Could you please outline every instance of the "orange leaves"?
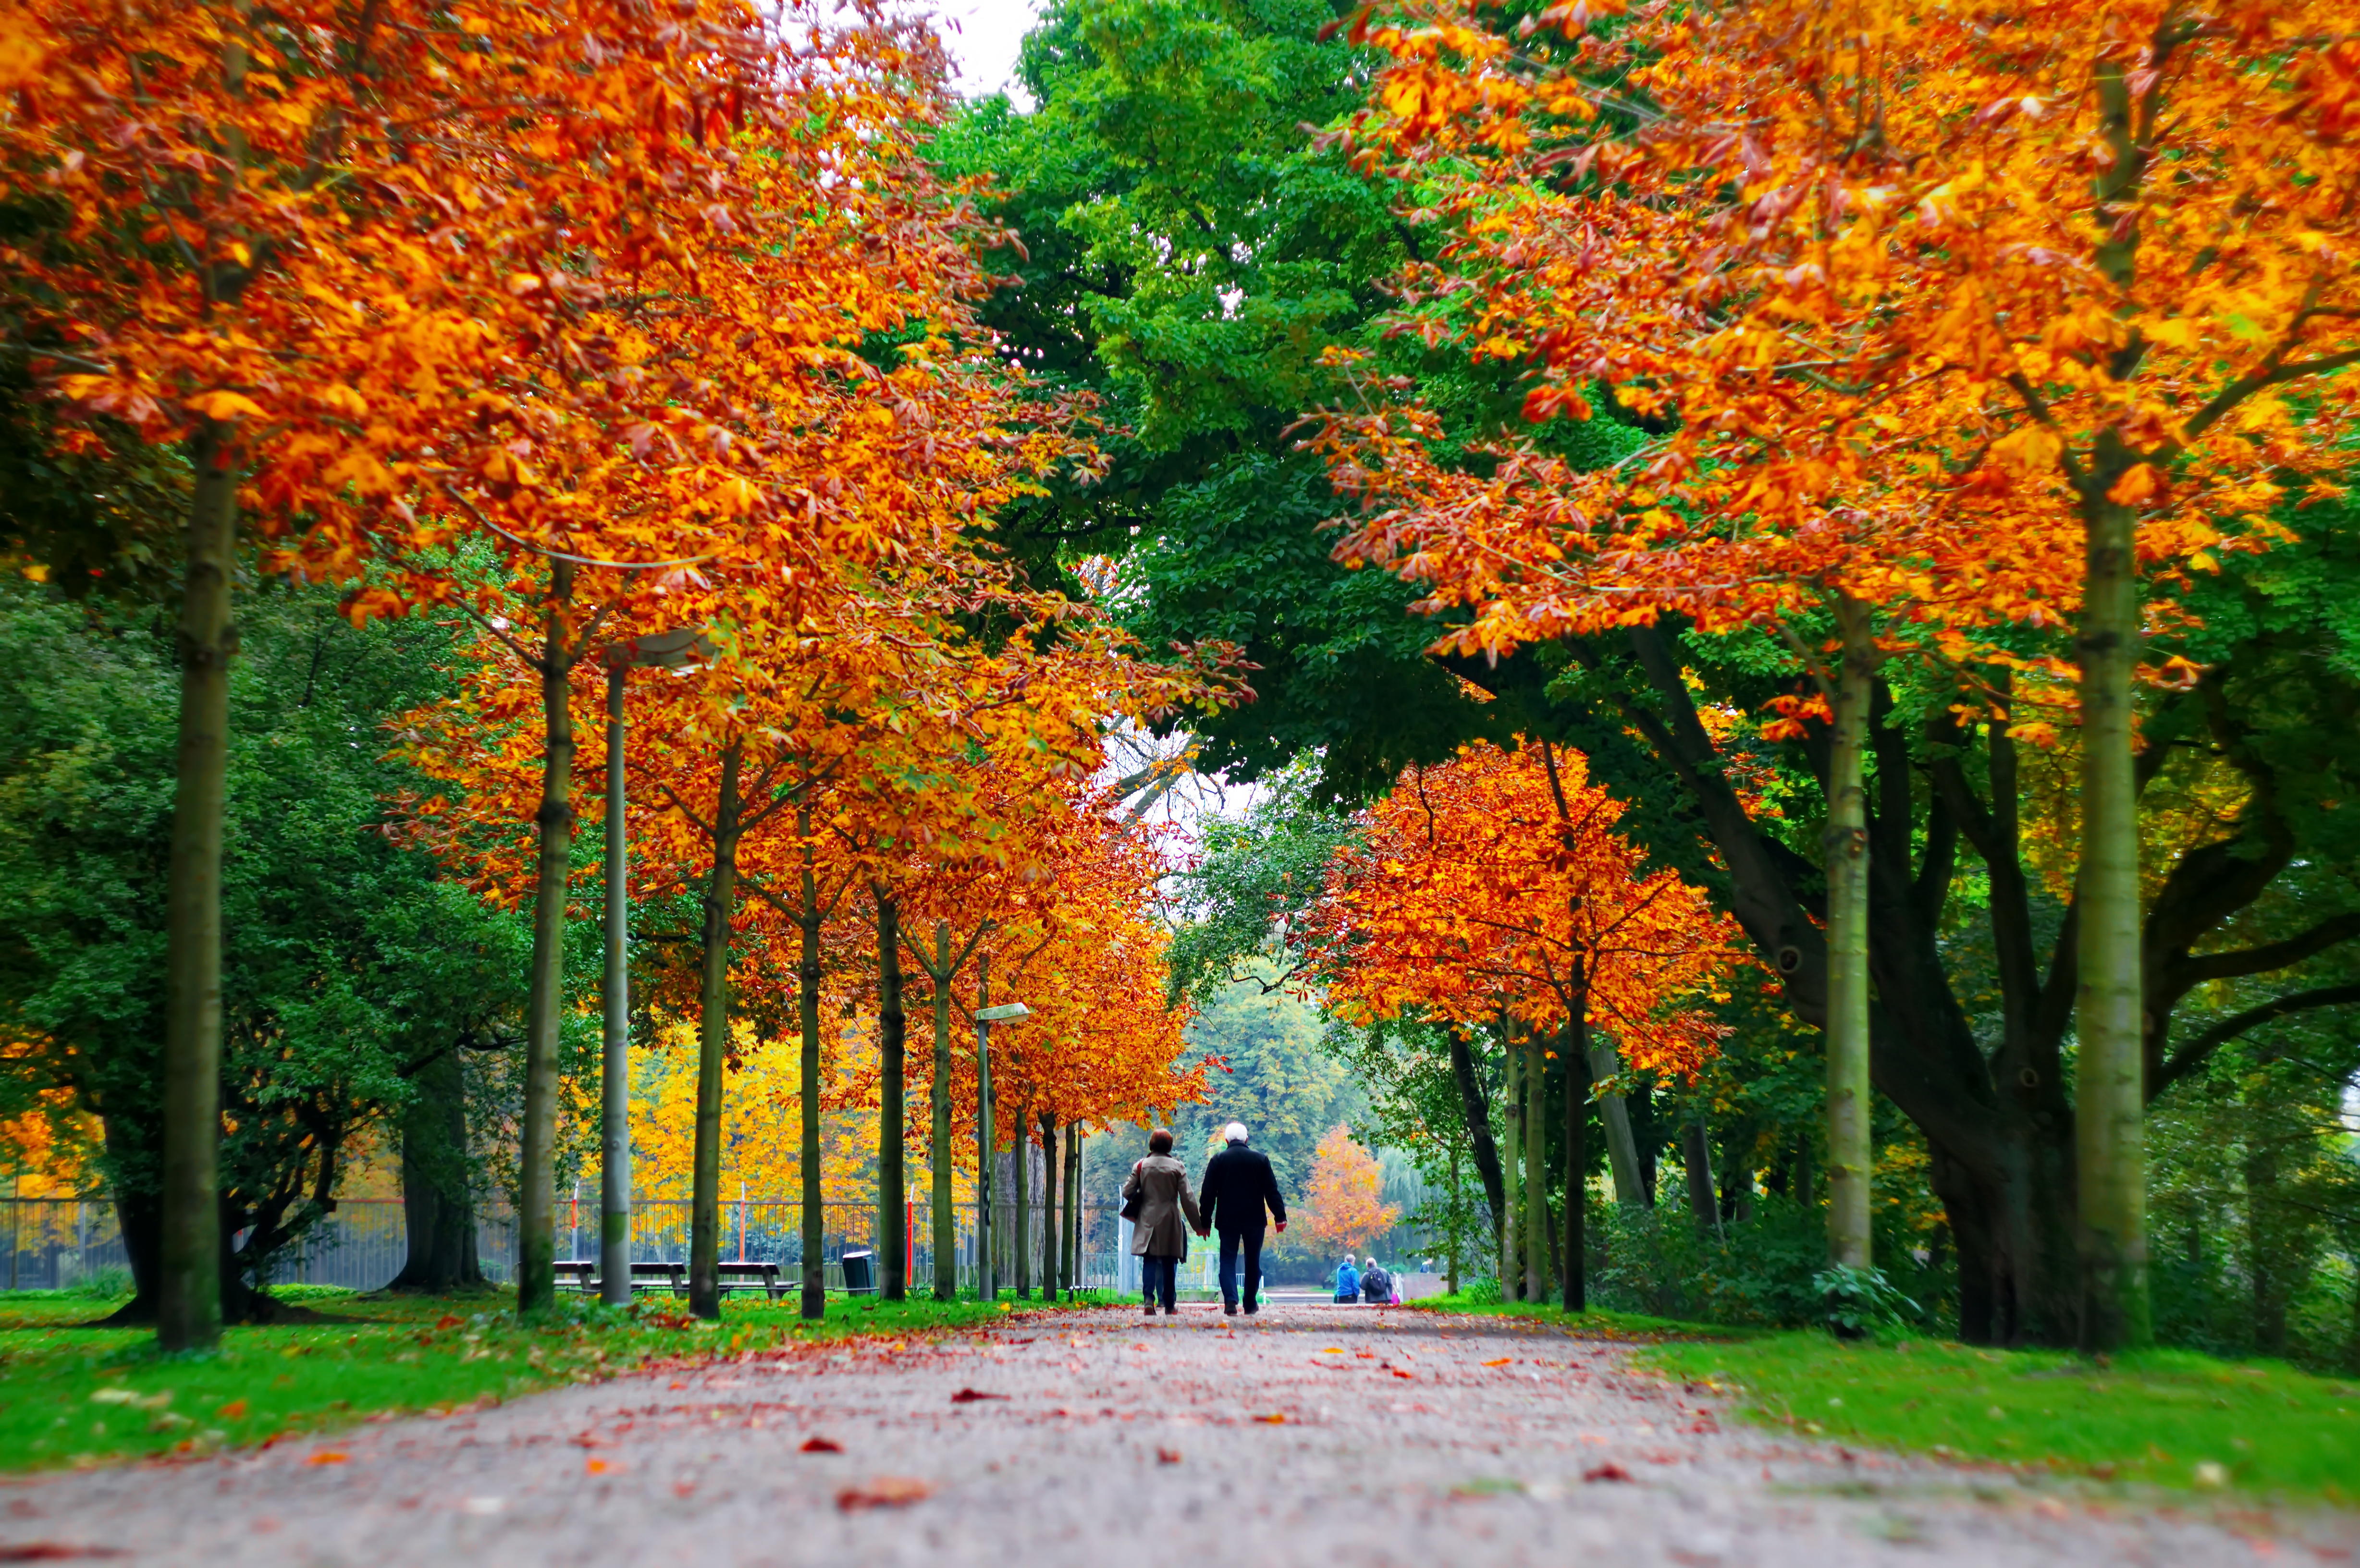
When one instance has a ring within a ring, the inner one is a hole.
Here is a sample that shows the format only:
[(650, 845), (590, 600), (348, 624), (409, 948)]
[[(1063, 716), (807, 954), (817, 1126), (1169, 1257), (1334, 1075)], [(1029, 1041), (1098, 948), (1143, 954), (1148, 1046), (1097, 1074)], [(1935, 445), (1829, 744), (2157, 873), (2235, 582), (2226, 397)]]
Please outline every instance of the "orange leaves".
[(1303, 1206), (1305, 1229), (1318, 1246), (1332, 1253), (1338, 1248), (1354, 1253), (1390, 1229), (1398, 1218), (1398, 1210), (1381, 1202), (1382, 1173), (1376, 1160), (1352, 1138), (1349, 1128), (1340, 1124), (1323, 1137), (1315, 1150), (1313, 1166)]
[[(1415, 0), (1367, 32), (1382, 59), (1369, 103), (1348, 133), (1356, 155), (1414, 181), (1449, 266), (1448, 289), (1420, 275), (1396, 331), (1480, 358), (1512, 354), (1532, 373), (1525, 419), (1583, 418), (1586, 397), (1647, 421), (1646, 441), (1613, 469), (1579, 472), (1511, 433), (1473, 474), (1429, 456), (1432, 419), (1360, 365), (1358, 405), (1331, 411), (1317, 440), (1338, 485), (1362, 506), (1337, 556), (1395, 571), (1427, 592), (1422, 608), (1469, 612), (1451, 646), (1469, 654), (1677, 613), (1708, 631), (1786, 618), (1830, 591), (1897, 610), (1885, 635), (1918, 626), (1951, 657), (1989, 654), (2004, 624), (2053, 626), (2080, 610), (2083, 514), (2104, 500), (2141, 510), (2143, 558), (2168, 574), (2216, 546), (2262, 548), (2281, 485), (2360, 419), (2349, 365), (2360, 358), (2360, 56), (2340, 0), (2266, 0), (2212, 26), (2180, 27), (2156, 0), (2053, 0), (1859, 14), (1794, 0), (1716, 9), (1640, 7), (1626, 25), (1555, 55), (1520, 41), (1559, 17), (1577, 30), (1591, 7), (1518, 22), (1472, 0)], [(1606, 82), (1630, 95), (1622, 115), (1580, 116)], [(2292, 383), (2318, 402), (2298, 429), (2278, 402)]]
[(1580, 754), (1527, 745), (1514, 754), (1474, 745), (1448, 764), (1411, 770), (1370, 813), (1365, 844), (1336, 863), (1321, 913), (1321, 957), (1331, 972), (1331, 1004), (1348, 1013), (1390, 1017), (1410, 1008), (1464, 1024), (1492, 1020), (1504, 1011), (1546, 1030), (1579, 1013), (1612, 1036), (1636, 1065), (1692, 1073), (1717, 1046), (1717, 1027), (1684, 1007), (1737, 961), (1735, 924), (1711, 911), (1702, 892), (1666, 870), (1642, 876), (1640, 853), (1612, 830), (1622, 808), (1588, 780)]

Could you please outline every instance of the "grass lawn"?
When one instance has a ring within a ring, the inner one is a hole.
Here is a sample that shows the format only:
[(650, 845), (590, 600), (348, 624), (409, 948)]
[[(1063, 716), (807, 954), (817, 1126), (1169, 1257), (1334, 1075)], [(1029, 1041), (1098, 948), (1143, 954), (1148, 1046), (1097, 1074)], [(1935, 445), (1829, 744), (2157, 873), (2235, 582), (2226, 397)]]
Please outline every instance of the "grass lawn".
[(1585, 1334), (1650, 1341), (1637, 1360), (1672, 1378), (1708, 1385), (1734, 1398), (1749, 1416), (1806, 1435), (2008, 1465), (2038, 1464), (2100, 1478), (2198, 1491), (2223, 1487), (2349, 1505), (2360, 1501), (2360, 1379), (2319, 1377), (2270, 1363), (2228, 1362), (2185, 1352), (2152, 1351), (2114, 1357), (2105, 1364), (2063, 1352), (1985, 1350), (1922, 1339), (1846, 1345), (1823, 1333), (1729, 1330), (1594, 1312), (1570, 1318), (1554, 1308), (1470, 1306), (1441, 1297), (1437, 1310), (1509, 1313), (1557, 1323)]
[(644, 1298), (628, 1312), (563, 1297), (544, 1321), (522, 1325), (505, 1293), (446, 1299), (304, 1292), (300, 1304), (336, 1321), (312, 1324), (227, 1329), (218, 1353), (182, 1359), (158, 1356), (150, 1330), (84, 1328), (116, 1304), (71, 1295), (0, 1294), (0, 1469), (45, 1468), (265, 1443), (403, 1411), (442, 1410), (646, 1367), (754, 1351), (812, 1339), (926, 1335), (1009, 1316), (1009, 1304), (830, 1299), (824, 1321), (804, 1323), (794, 1301), (727, 1302), (719, 1323), (696, 1323), (670, 1298)]

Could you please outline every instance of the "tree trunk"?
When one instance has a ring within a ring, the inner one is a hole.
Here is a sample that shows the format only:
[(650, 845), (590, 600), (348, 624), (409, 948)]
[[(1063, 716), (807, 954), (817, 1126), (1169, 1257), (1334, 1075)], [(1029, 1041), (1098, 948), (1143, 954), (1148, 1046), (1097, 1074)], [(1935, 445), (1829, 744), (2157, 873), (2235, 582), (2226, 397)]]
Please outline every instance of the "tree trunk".
[(1869, 608), (1848, 593), (1838, 593), (1835, 605), (1842, 646), (1836, 689), (1823, 861), (1827, 887), (1826, 1119), (1830, 1200), (1826, 1216), (1830, 1259), (1843, 1268), (1868, 1269), (1872, 1261), (1870, 1225), (1869, 854), (1864, 759), (1877, 663)]
[(1013, 1121), (1012, 1181), (1014, 1212), (1011, 1231), (1011, 1256), (1014, 1267), (1014, 1294), (1019, 1301), (1031, 1298), (1030, 1221), (1031, 1217), (1031, 1179), (1029, 1149), (1031, 1112), (1030, 1104), (1022, 1105)]
[(415, 1075), (416, 1097), (402, 1114), (400, 1159), (407, 1248), (405, 1265), (385, 1289), (440, 1295), (484, 1284), (477, 1250), (467, 1155), (467, 1132), (463, 1067), (458, 1053), (452, 1051), (421, 1067)]
[(181, 679), (176, 782), (167, 895), (167, 976), (162, 1153), (156, 1307), (158, 1345), (166, 1352), (209, 1348), (220, 1339), (222, 1286), (218, 1184), (221, 1038), (221, 882), (225, 811), (230, 664), (236, 648), (232, 576), (236, 526), (237, 474), (224, 426), (204, 419), (190, 444), (194, 477), (178, 640)]
[(554, 1153), (558, 1049), (563, 1010), (566, 908), (574, 819), (571, 798), (574, 745), (568, 675), (572, 661), (566, 622), (574, 570), (571, 562), (552, 559), (541, 674), (545, 727), (544, 768), (537, 820), (537, 865), (532, 953), (529, 989), (524, 1094), (519, 1171), (519, 1310), (520, 1316), (544, 1309), (554, 1300)]
[(1081, 1139), (1079, 1123), (1068, 1122), (1065, 1134), (1065, 1150), (1064, 1273), (1068, 1298), (1080, 1288), (1081, 1238), (1080, 1212), (1081, 1180), (1080, 1164)]
[(1546, 1300), (1548, 1293), (1549, 1208), (1547, 1199), (1547, 1129), (1545, 1053), (1537, 1034), (1527, 1027), (1522, 1045), (1525, 1079), (1524, 1126), (1526, 1137), (1524, 1158), (1524, 1300), (1537, 1303)]
[(1585, 980), (1578, 975), (1575, 980), (1575, 1001), (1562, 1042), (1565, 1071), (1565, 1187), (1562, 1258), (1563, 1306), (1567, 1312), (1586, 1312), (1586, 1250), (1587, 1129), (1589, 1096), (1587, 996)]
[(1446, 1028), (1453, 1076), (1459, 1093), (1461, 1109), (1469, 1137), (1470, 1153), (1476, 1166), (1496, 1232), (1505, 1223), (1504, 1181), (1499, 1151), (1492, 1133), (1491, 1109), (1466, 1037), (1459, 1028)]
[(1688, 1199), (1695, 1223), (1705, 1233), (1718, 1235), (1721, 1231), (1720, 1210), (1711, 1167), (1709, 1133), (1701, 1118), (1689, 1122), (1683, 1133), (1683, 1155)]
[(1041, 1222), (1043, 1282), (1045, 1301), (1055, 1302), (1065, 1283), (1059, 1277), (1061, 1235), (1058, 1197), (1059, 1178), (1058, 1122), (1053, 1110), (1041, 1115), (1040, 1126), (1043, 1156), (1042, 1188), (1043, 1208)]
[(628, 917), (625, 686), (628, 663), (610, 661), (607, 672), (605, 837), (605, 944), (602, 990), (601, 1200), (600, 1259), (603, 1301), (609, 1305), (628, 1306), (631, 1300), (630, 1260), (631, 1156), (629, 1113)]
[(721, 1225), (720, 1173), (725, 1062), (729, 1051), (731, 997), (729, 981), (740, 811), (739, 786), (743, 743), (734, 739), (724, 748), (714, 818), (714, 858), (704, 904), (698, 1072), (694, 1134), (688, 1310), (694, 1316), (710, 1321), (720, 1317), (721, 1293), (718, 1270)]
[[(977, 1255), (982, 1300), (996, 1301), (999, 1289), (998, 1225), (995, 1205), (995, 1169), (997, 1161), (995, 1087), (991, 1070), (988, 1022), (977, 1021), (978, 1109)], [(989, 1007), (989, 954), (982, 953), (978, 959), (978, 1010)]]
[(906, 1151), (906, 1019), (903, 1004), (897, 903), (880, 890), (876, 898), (880, 972), (879, 1036), (880, 1070), (880, 1109), (878, 1163), (881, 1214), (879, 1231), (880, 1295), (888, 1301), (906, 1300), (908, 1265)]
[(2151, 1339), (2147, 1270), (2139, 849), (2133, 735), (2134, 669), (2140, 647), (2135, 511), (2104, 494), (2134, 463), (2117, 431), (2101, 435), (2081, 508), (2087, 530), (2080, 656), (2081, 850), (2077, 887), (2080, 963), (2075, 1021), (2079, 1045), (2075, 1110), (2079, 1234), (2083, 1276), (2081, 1344), (2088, 1351), (2144, 1345)]
[(1524, 1185), (1523, 1163), (1525, 1146), (1524, 1085), (1512, 1018), (1503, 1013), (1501, 1025), (1503, 1051), (1502, 1111), (1502, 1170), (1505, 1207), (1502, 1212), (1500, 1276), (1502, 1301), (1523, 1300)]
[(951, 1040), (951, 932), (947, 921), (935, 921), (935, 964), (932, 1003), (934, 1036), (929, 1138), (931, 1234), (934, 1300), (948, 1302), (957, 1295), (951, 1118), (952, 1054)]
[[(1619, 1093), (1598, 1095), (1601, 1121), (1606, 1134), (1610, 1168), (1618, 1203), (1632, 1207), (1651, 1207), (1639, 1163), (1635, 1140), (1624, 1099)], [(1592, 1044), (1587, 1054), (1592, 1078), (1605, 1081), (1620, 1071), (1619, 1053), (1612, 1043)]]
[(802, 1318), (815, 1321), (825, 1317), (825, 1218), (820, 1124), (822, 1112), (820, 1013), (822, 914), (816, 877), (813, 811), (806, 804), (797, 810), (797, 833), (803, 847), (799, 913), (798, 1012), (801, 1039), (798, 1091), (800, 1127), (798, 1171), (801, 1203), (802, 1276), (800, 1307)]

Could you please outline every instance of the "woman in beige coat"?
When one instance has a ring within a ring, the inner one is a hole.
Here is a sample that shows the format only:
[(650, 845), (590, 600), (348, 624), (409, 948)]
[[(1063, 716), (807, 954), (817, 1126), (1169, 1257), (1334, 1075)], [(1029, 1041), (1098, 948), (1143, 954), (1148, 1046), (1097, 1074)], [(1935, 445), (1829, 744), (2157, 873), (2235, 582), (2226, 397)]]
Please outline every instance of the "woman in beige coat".
[(1188, 1231), (1202, 1229), (1184, 1165), (1171, 1155), (1175, 1138), (1168, 1130), (1158, 1128), (1150, 1134), (1148, 1157), (1136, 1163), (1121, 1192), (1126, 1208), (1136, 1202), (1131, 1250), (1142, 1258), (1146, 1315), (1154, 1315), (1159, 1294), (1165, 1315), (1175, 1315), (1177, 1266), (1186, 1258)]

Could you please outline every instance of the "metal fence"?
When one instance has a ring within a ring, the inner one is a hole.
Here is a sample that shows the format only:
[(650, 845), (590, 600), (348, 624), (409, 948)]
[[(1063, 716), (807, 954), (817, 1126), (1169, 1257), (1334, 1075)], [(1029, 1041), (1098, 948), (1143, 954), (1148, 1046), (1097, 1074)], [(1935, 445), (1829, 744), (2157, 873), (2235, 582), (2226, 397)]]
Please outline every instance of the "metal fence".
[[(127, 1274), (128, 1262), (113, 1203), (104, 1197), (0, 1199), (10, 1251), (0, 1290), (93, 1289)], [(270, 1282), (342, 1286), (363, 1290), (381, 1289), (398, 1274), (408, 1254), (403, 1204), (397, 1199), (345, 1200), (273, 1261)], [(783, 1201), (732, 1200), (722, 1205), (721, 1255), (724, 1259), (775, 1263), (798, 1273), (803, 1263), (802, 1203)], [(1083, 1289), (1135, 1289), (1138, 1271), (1128, 1252), (1129, 1228), (1109, 1205), (1084, 1203), (1079, 1284)], [(652, 1199), (634, 1203), (631, 1258), (640, 1262), (681, 1262), (688, 1259), (690, 1205), (685, 1200)], [(877, 1250), (880, 1214), (874, 1203), (825, 1203), (823, 1257), (830, 1289), (842, 1289), (845, 1253)], [(503, 1202), (476, 1209), (477, 1248), (484, 1274), (497, 1283), (514, 1280), (517, 1245), (514, 1215)], [(562, 1196), (556, 1216), (560, 1256), (596, 1260), (599, 1216), (596, 1194)], [(907, 1211), (911, 1280), (931, 1281), (934, 1264), (931, 1205), (912, 1203)], [(976, 1205), (956, 1205), (956, 1274), (962, 1290), (979, 1288)], [(1004, 1289), (1017, 1277), (1009, 1250), (1013, 1210), (997, 1204), (999, 1277)], [(1040, 1234), (1037, 1209), (1028, 1236), (1029, 1277), (1038, 1284)]]

